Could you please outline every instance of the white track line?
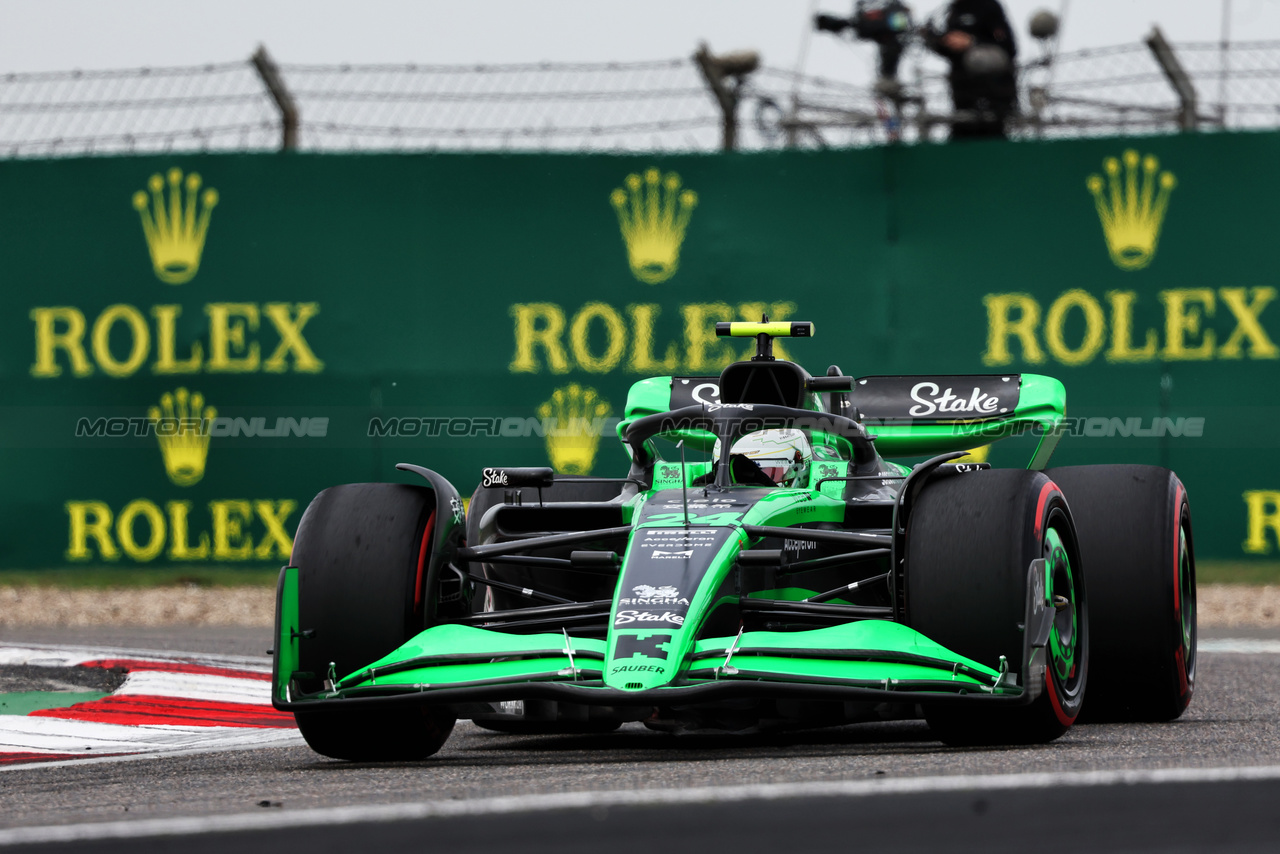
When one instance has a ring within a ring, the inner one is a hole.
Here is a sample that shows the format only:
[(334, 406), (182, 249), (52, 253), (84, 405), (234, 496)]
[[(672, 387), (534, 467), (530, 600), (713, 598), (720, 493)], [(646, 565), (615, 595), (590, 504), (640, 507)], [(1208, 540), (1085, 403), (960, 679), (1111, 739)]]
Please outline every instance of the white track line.
[(1197, 652), (1210, 653), (1267, 654), (1280, 654), (1280, 640), (1270, 639), (1224, 638), (1216, 639), (1202, 639), (1197, 642)]
[(20, 828), (0, 830), (0, 846), (52, 842), (73, 842), (108, 839), (127, 839), (290, 828), (467, 816), (486, 816), (547, 810), (619, 806), (679, 805), (822, 797), (854, 797), (952, 792), (974, 792), (1097, 786), (1280, 780), (1280, 765), (1236, 768), (1170, 769), (954, 776), (826, 782), (744, 785), (740, 786), (589, 792), (510, 796), (461, 801), (439, 801), (253, 813)]

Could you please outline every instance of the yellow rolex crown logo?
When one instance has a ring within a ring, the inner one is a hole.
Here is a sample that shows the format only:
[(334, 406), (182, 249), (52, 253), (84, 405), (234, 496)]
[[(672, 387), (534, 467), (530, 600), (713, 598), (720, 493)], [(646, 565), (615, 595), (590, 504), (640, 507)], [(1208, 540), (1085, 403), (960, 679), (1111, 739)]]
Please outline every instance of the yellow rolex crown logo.
[(166, 392), (162, 395), (159, 407), (153, 406), (148, 409), (148, 417), (154, 428), (163, 459), (166, 472), (172, 483), (179, 486), (191, 486), (203, 479), (210, 437), (208, 424), (217, 414), (213, 407), (205, 407), (202, 394), (180, 387), (171, 393)]
[(182, 171), (175, 167), (168, 170), (167, 179), (155, 173), (148, 182), (148, 192), (140, 190), (133, 195), (133, 207), (139, 212), (155, 273), (162, 282), (177, 285), (190, 281), (198, 270), (212, 211), (219, 199), (218, 191), (210, 187), (201, 191), (202, 178), (196, 173), (187, 174), (184, 182)]
[(625, 188), (617, 188), (611, 193), (610, 200), (617, 214), (621, 233), (627, 249), (630, 268), (638, 280), (649, 284), (656, 284), (668, 280), (677, 270), (680, 250), (688, 223), (698, 199), (696, 192), (681, 188), (681, 179), (675, 172), (669, 172), (663, 177), (657, 168), (649, 168), (642, 176), (632, 173), (625, 180)]
[(1121, 159), (1106, 157), (1103, 162), (1106, 176), (1091, 174), (1085, 183), (1093, 196), (1111, 259), (1122, 270), (1137, 270), (1146, 267), (1154, 257), (1172, 190), (1177, 186), (1174, 173), (1167, 171), (1159, 172), (1159, 160), (1151, 153), (1141, 158), (1136, 150), (1125, 150)]
[(539, 405), (537, 412), (545, 427), (547, 451), (553, 466), (559, 473), (585, 475), (591, 472), (605, 420), (613, 412), (610, 404), (598, 395), (595, 389), (574, 384), (553, 391), (551, 398)]

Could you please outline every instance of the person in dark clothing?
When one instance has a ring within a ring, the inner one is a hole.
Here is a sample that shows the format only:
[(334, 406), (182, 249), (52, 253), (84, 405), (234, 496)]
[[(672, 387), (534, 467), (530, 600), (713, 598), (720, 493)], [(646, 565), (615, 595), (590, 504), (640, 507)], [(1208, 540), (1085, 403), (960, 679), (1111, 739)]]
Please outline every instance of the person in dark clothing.
[(1006, 117), (1017, 109), (1015, 62), (1017, 51), (1013, 32), (999, 0), (953, 0), (947, 8), (940, 29), (936, 24), (927, 32), (926, 41), (932, 50), (949, 60), (951, 67), (949, 78), (954, 109), (972, 116), (953, 122), (951, 139), (1004, 137)]
[(839, 34), (850, 28), (857, 39), (876, 43), (878, 50), (878, 78), (875, 89), (878, 93), (892, 97), (901, 96), (902, 87), (898, 79), (898, 69), (906, 44), (906, 40), (913, 28), (911, 9), (902, 0), (856, 0), (852, 15), (847, 18), (826, 14), (817, 14), (814, 21), (816, 29)]

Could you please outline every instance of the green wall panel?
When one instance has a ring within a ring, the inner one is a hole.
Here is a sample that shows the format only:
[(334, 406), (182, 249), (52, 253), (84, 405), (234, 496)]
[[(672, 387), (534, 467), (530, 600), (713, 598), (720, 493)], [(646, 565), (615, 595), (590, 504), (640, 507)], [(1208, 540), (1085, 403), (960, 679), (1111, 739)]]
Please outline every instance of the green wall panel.
[[(1280, 549), (1280, 463), (1276, 460), (1278, 359), (1274, 223), (1280, 194), (1280, 135), (1214, 135), (734, 155), (187, 155), (0, 162), (0, 565), (280, 563), (309, 497), (335, 482), (406, 479), (392, 468), (400, 460), (435, 467), (469, 494), (483, 465), (552, 463), (564, 470), (621, 473), (626, 462), (614, 439), (540, 436), (535, 425), (563, 426), (563, 415), (617, 419), (630, 384), (646, 374), (715, 372), (742, 349), (711, 338), (712, 323), (760, 313), (817, 322), (816, 338), (782, 345), (815, 374), (836, 363), (847, 373), (1035, 371), (1063, 379), (1076, 433), (1063, 439), (1055, 463), (1143, 462), (1173, 466), (1191, 490), (1201, 555), (1274, 558)], [(200, 395), (211, 424), (212, 436), (158, 437), (147, 411), (181, 388)], [(1087, 181), (1117, 157), (1111, 241), (1143, 244), (1138, 263), (1116, 263)], [(1204, 419), (1199, 435), (1120, 435), (1165, 424), (1187, 432), (1188, 419)], [(188, 260), (160, 276), (150, 250)], [(614, 197), (639, 220), (625, 241)], [(369, 435), (373, 418), (413, 435)], [(1015, 449), (997, 446), (991, 461), (1017, 465)], [(1124, 152), (1139, 155), (1131, 185)], [(149, 245), (142, 213), (158, 221)], [(288, 436), (261, 435), (280, 420)], [(83, 435), (94, 426), (126, 435)]]

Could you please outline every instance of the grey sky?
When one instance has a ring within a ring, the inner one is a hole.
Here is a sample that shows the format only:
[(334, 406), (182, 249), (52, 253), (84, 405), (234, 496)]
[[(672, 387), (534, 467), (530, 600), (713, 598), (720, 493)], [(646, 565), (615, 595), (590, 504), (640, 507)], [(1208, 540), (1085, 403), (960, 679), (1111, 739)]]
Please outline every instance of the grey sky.
[[(391, 62), (444, 63), (654, 59), (688, 55), (703, 38), (717, 51), (755, 47), (769, 64), (792, 69), (803, 51), (806, 72), (849, 81), (870, 80), (874, 61), (872, 47), (808, 32), (813, 10), (848, 14), (851, 0), (575, 0), (361, 0), (199, 0), (0, 0), (0, 72), (198, 64), (246, 58), (261, 41), (280, 63)], [(1157, 21), (1173, 41), (1216, 41), (1220, 34), (1223, 0), (1069, 0), (1062, 49), (1135, 42)], [(1233, 39), (1280, 39), (1280, 3), (1273, 0), (1232, 0)], [(1063, 0), (1003, 0), (1026, 51), (1032, 49), (1025, 24), (1036, 8), (1062, 9)], [(921, 19), (942, 5), (942, 0), (910, 3)]]

